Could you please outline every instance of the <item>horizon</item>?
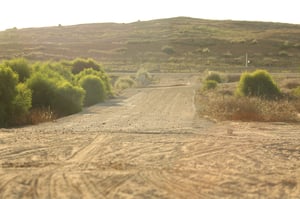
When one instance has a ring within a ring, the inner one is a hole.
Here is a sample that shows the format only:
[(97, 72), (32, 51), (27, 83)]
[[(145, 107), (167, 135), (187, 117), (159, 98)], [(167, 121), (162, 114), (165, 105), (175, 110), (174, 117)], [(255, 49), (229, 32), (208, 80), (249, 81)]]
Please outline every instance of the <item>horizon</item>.
[(163, 20), (179, 18), (187, 18), (200, 20), (217, 21), (223, 21), (250, 22), (271, 23), (285, 24), (296, 25), (300, 25), (300, 23), (291, 23), (285, 22), (271, 21), (267, 21), (247, 20), (243, 20), (223, 19), (217, 19), (199, 18), (187, 16), (175, 16), (173, 17), (157, 18), (141, 20), (139, 19), (134, 21), (124, 22), (107, 21), (95, 22), (80, 23), (72, 24), (55, 24), (46, 26), (42, 26), (22, 27), (12, 27), (1, 30), (0, 28), (0, 31), (4, 31), (14, 29), (19, 29), (17, 30), (25, 29), (44, 28), (48, 28), (60, 26), (76, 26), (80, 25), (99, 24), (111, 23), (114, 24), (128, 24), (140, 22), (146, 22), (158, 20)]
[(46, 27), (62, 25), (62, 26), (97, 23), (132, 23), (138, 21), (146, 21), (169, 18), (182, 17), (187, 17), (200, 19), (215, 20), (249, 21), (262, 22), (287, 23), (300, 25), (300, 16), (297, 15), (298, 4), (296, 0), (291, 0), (272, 2), (262, 2), (258, 0), (252, 0), (247, 6), (243, 1), (233, 0), (222, 1), (214, 0), (208, 1), (197, 0), (176, 0), (171, 2), (155, 0), (149, 2), (145, 1), (131, 0), (124, 1), (112, 0), (100, 3), (95, 0), (76, 0), (71, 3), (67, 1), (55, 0), (50, 1), (46, 0), (42, 2), (37, 0), (17, 1), (19, 0), (5, 0), (0, 4), (5, 8), (0, 13), (0, 31), (13, 28), (19, 28), (17, 29), (27, 28)]

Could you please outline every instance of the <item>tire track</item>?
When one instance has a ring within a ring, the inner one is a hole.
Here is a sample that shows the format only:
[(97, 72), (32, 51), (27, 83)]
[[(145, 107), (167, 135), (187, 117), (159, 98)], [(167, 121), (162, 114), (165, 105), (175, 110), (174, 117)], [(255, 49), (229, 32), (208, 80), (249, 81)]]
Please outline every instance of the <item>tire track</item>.
[[(297, 198), (300, 194), (300, 160), (299, 149), (300, 137), (299, 126), (295, 125), (262, 124), (258, 123), (222, 123), (213, 125), (207, 120), (195, 120), (194, 93), (195, 86), (182, 84), (177, 86), (144, 88), (125, 91), (126, 100), (117, 99), (109, 104), (101, 104), (85, 109), (82, 113), (41, 125), (9, 130), (2, 133), (0, 128), (0, 158), (2, 166), (0, 170), (0, 198), (184, 198)], [(177, 76), (174, 73), (167, 83), (175, 85), (182, 82), (182, 75)], [(227, 133), (228, 127), (233, 129), (232, 136)]]

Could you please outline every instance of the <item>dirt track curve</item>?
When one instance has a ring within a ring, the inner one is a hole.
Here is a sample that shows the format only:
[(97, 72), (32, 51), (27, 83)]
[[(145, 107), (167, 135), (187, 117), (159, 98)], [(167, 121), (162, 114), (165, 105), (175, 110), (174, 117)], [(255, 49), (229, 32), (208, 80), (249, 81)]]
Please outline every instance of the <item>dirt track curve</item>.
[(196, 117), (196, 111), (194, 105), (194, 93), (196, 88), (192, 82), (195, 78), (191, 75), (170, 75), (164, 82), (152, 87), (128, 90), (121, 96), (111, 101), (88, 108), (81, 113), (48, 123), (16, 129), (0, 129), (0, 198), (173, 198), (300, 198), (300, 125), (281, 123), (270, 124), (264, 123), (235, 123), (231, 122), (213, 123)]

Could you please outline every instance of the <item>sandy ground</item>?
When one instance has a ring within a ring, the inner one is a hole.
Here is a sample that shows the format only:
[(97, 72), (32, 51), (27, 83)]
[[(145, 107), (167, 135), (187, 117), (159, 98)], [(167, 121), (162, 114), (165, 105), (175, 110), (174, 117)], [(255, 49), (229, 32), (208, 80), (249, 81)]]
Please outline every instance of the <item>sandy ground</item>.
[(192, 75), (169, 75), (168, 78), (162, 78), (160, 84), (151, 87), (127, 90), (119, 98), (89, 108), (80, 113), (48, 123), (16, 129), (0, 129), (0, 198), (186, 198), (300, 198), (300, 125), (281, 123), (251, 123), (225, 122), (215, 123), (202, 119), (197, 118), (194, 105), (195, 79)]

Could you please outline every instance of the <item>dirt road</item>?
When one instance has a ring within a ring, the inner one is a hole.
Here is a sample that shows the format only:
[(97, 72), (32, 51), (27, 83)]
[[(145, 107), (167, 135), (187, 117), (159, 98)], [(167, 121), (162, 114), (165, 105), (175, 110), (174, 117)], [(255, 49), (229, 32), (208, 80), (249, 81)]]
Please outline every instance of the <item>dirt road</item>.
[(237, 123), (229, 122), (215, 123), (197, 118), (194, 103), (194, 94), (195, 86), (192, 82), (195, 78), (190, 75), (170, 75), (154, 87), (128, 90), (119, 97), (111, 101), (88, 108), (81, 113), (48, 123), (16, 129), (0, 129), (0, 198), (300, 198), (300, 125), (293, 124), (277, 123), (273, 124), (261, 123)]

